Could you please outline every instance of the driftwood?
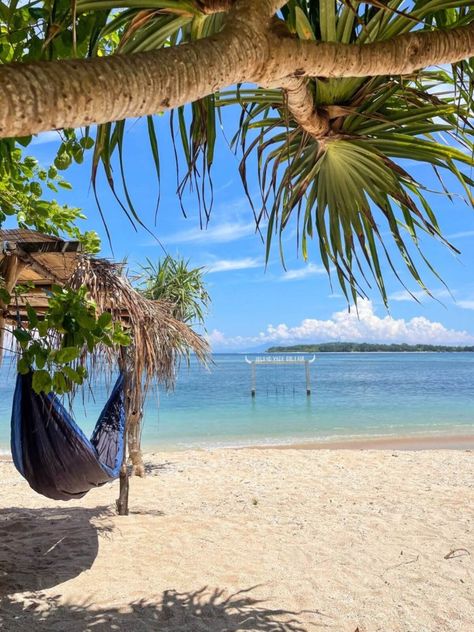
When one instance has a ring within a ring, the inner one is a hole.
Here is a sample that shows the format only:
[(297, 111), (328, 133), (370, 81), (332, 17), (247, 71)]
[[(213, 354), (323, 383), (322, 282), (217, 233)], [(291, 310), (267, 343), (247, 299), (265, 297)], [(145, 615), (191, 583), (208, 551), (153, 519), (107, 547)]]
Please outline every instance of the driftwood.
[(452, 549), (449, 553), (444, 556), (444, 559), (451, 559), (468, 555), (469, 557), (470, 553), (467, 549), (463, 548), (458, 548), (456, 549)]

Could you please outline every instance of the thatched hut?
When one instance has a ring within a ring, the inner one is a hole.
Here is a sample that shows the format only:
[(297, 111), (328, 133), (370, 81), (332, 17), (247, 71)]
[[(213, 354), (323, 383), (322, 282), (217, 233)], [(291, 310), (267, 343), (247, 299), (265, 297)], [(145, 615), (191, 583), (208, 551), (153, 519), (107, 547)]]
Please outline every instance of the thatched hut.
[[(16, 297), (15, 302), (9, 305), (0, 303), (0, 355), (4, 346), (3, 341), (6, 327), (15, 325), (19, 319), (25, 319), (27, 303), (34, 308), (39, 318), (48, 308), (48, 292), (54, 284), (75, 289), (85, 285), (91, 298), (97, 305), (99, 313), (109, 311), (114, 319), (122, 322), (131, 336), (132, 344), (127, 347), (101, 349), (91, 358), (85, 349), (80, 361), (88, 364), (91, 380), (103, 364), (96, 361), (105, 357), (108, 367), (119, 365), (125, 375), (127, 413), (126, 430), (128, 438), (129, 455), (134, 473), (143, 476), (143, 466), (140, 448), (140, 428), (144, 400), (150, 383), (155, 380), (170, 388), (174, 383), (177, 361), (191, 351), (201, 360), (205, 362), (208, 352), (207, 342), (188, 326), (172, 317), (171, 307), (162, 302), (147, 299), (133, 287), (123, 272), (123, 266), (103, 259), (93, 258), (82, 253), (80, 242), (69, 241), (28, 230), (0, 230), (0, 276), (4, 281), (5, 288), (11, 293), (17, 285), (27, 285), (28, 289)], [(118, 503), (119, 511), (123, 513), (127, 511), (128, 477), (125, 458), (121, 476), (121, 496)]]

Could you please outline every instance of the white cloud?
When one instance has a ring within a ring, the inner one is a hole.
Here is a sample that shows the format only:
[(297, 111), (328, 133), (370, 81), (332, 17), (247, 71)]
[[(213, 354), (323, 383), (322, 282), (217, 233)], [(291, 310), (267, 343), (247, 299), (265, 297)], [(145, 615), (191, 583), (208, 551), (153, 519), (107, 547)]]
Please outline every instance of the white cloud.
[(312, 276), (326, 274), (326, 270), (323, 266), (310, 263), (303, 268), (286, 270), (280, 278), (281, 281), (300, 280)]
[(220, 330), (211, 341), (215, 347), (233, 349), (244, 348), (266, 343), (284, 343), (289, 344), (303, 342), (335, 341), (378, 342), (387, 343), (396, 342), (434, 344), (474, 344), (474, 336), (465, 331), (460, 331), (447, 328), (441, 323), (419, 316), (407, 320), (395, 318), (389, 315), (381, 317), (376, 314), (372, 302), (368, 300), (360, 300), (357, 312), (353, 307), (350, 312), (345, 309), (333, 313), (329, 320), (305, 319), (298, 325), (292, 327), (284, 323), (267, 326), (266, 330), (253, 337), (240, 337), (226, 338)]
[(218, 329), (214, 329), (205, 336), (211, 348), (217, 348), (222, 346), (226, 346), (227, 342), (224, 334)]
[(460, 238), (470, 237), (474, 237), (474, 231), (461, 231), (463, 232), (454, 233), (447, 236), (448, 240)]
[(247, 258), (229, 260), (225, 259), (216, 260), (208, 264), (204, 265), (207, 273), (225, 272), (259, 267), (263, 265), (262, 260), (258, 258), (246, 257)]
[(237, 240), (255, 233), (255, 222), (246, 223), (238, 222), (228, 222), (214, 225), (206, 229), (194, 228), (182, 231), (163, 237), (162, 241), (167, 244), (195, 243), (200, 242), (207, 244), (214, 243), (228, 243)]
[[(406, 290), (402, 290), (393, 293), (388, 296), (389, 301), (403, 302), (401, 301), (415, 302), (415, 298), (419, 301), (423, 301), (425, 299), (429, 299), (430, 297), (426, 292), (422, 290), (412, 291), (411, 294)], [(447, 289), (441, 288), (439, 289), (431, 290), (432, 297), (438, 299), (449, 298), (453, 295)]]
[(474, 300), (460, 300), (456, 302), (457, 306), (462, 308), (463, 309), (474, 310)]

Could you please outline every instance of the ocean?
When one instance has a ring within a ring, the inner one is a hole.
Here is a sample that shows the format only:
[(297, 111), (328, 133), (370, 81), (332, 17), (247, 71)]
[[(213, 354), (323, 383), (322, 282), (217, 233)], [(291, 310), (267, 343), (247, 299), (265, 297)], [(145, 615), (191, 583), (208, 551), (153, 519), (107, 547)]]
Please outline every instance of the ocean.
[[(175, 391), (167, 393), (160, 389), (152, 389), (146, 402), (142, 443), (145, 449), (153, 449), (280, 444), (382, 437), (472, 433), (474, 417), (474, 353), (320, 353), (311, 367), (311, 397), (306, 396), (304, 365), (256, 365), (257, 391), (255, 399), (251, 397), (251, 369), (241, 354), (215, 354), (210, 369), (203, 368), (193, 359), (189, 367), (183, 364), (179, 370)], [(15, 379), (14, 362), (6, 360), (0, 371), (0, 452), (8, 452), (10, 411)], [(87, 394), (77, 396), (74, 408), (75, 417), (86, 433), (90, 433), (107, 396), (105, 380), (94, 387), (94, 398)]]

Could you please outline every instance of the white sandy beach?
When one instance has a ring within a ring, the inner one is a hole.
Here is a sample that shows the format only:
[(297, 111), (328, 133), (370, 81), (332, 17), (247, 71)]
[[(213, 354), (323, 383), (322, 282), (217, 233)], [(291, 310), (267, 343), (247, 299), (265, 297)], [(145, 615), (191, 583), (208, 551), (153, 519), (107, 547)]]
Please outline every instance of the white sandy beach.
[(91, 491), (84, 499), (67, 503), (52, 502), (32, 492), (8, 461), (0, 462), (0, 526), (0, 629), (12, 632), (27, 630), (69, 631), (150, 630), (168, 632), (306, 631), (324, 629), (346, 632), (469, 632), (474, 629), (474, 452), (467, 450), (433, 450), (427, 451), (248, 449), (242, 450), (188, 451), (147, 455), (147, 479), (132, 479), (130, 517), (113, 515), (118, 483)]

